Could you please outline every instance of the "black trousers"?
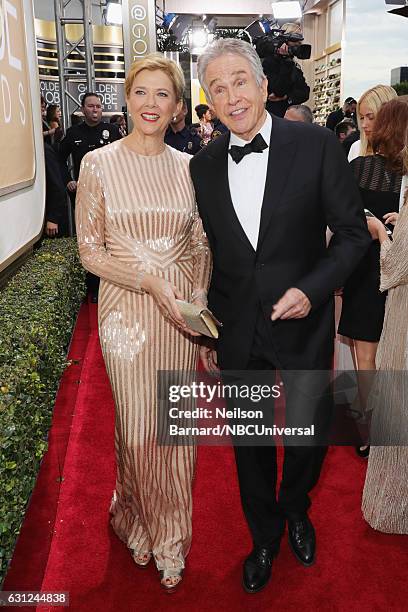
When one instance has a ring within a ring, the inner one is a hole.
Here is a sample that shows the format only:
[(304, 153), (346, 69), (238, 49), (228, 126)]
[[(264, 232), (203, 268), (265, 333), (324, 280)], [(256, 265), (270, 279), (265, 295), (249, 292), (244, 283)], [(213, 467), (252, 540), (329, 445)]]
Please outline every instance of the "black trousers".
[[(287, 518), (305, 514), (310, 506), (309, 493), (317, 483), (327, 449), (327, 445), (317, 445), (315, 439), (308, 445), (297, 446), (293, 439), (285, 443), (282, 479), (278, 495), (276, 491), (277, 479), (277, 451), (273, 441), (268, 445), (234, 445), (242, 506), (255, 545), (268, 546), (277, 554)], [(306, 426), (313, 422), (321, 426), (320, 432), (327, 426), (331, 415), (330, 410), (331, 395), (316, 401), (322, 388), (322, 375), (314, 376), (313, 372), (306, 374), (306, 380), (304, 373), (286, 372), (280, 370), (285, 388), (286, 403), (285, 426)], [(260, 308), (258, 316), (252, 352), (247, 368), (248, 374), (245, 381), (252, 381), (250, 370), (259, 372), (264, 371), (267, 376), (276, 376), (277, 360), (269, 337), (268, 324)], [(273, 420), (273, 405), (271, 399), (264, 403), (264, 412), (268, 410), (266, 422)], [(311, 393), (305, 392), (306, 387)]]

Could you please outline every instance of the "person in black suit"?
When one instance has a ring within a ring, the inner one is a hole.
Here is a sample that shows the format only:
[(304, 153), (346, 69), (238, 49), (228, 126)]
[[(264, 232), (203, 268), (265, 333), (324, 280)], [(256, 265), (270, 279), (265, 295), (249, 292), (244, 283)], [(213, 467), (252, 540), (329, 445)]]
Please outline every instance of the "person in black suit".
[(54, 148), (45, 141), (44, 148), (46, 179), (45, 225), (44, 230), (45, 234), (50, 237), (59, 237), (68, 236), (68, 218), (67, 195), (61, 172), (58, 154)]
[[(334, 135), (324, 128), (284, 120), (266, 113), (267, 83), (258, 55), (249, 43), (234, 39), (218, 39), (199, 58), (198, 68), (200, 82), (217, 116), (230, 130), (192, 158), (190, 168), (199, 210), (213, 255), (213, 271), (209, 294), (209, 307), (223, 324), (217, 347), (201, 346), (201, 357), (207, 372), (264, 370), (268, 373), (279, 369), (282, 376), (293, 378), (291, 370), (329, 371), (332, 365), (334, 341), (334, 291), (343, 284), (371, 242), (358, 190), (343, 152)], [(310, 505), (309, 492), (317, 482), (326, 448), (312, 445), (286, 446), (281, 487), (276, 500), (276, 449), (274, 445), (245, 446), (236, 444), (235, 453), (243, 508), (253, 539), (253, 550), (244, 562), (243, 585), (247, 592), (254, 593), (262, 589), (270, 578), (273, 558), (278, 553), (280, 541), (287, 521), (290, 544), (298, 560), (305, 565), (313, 563), (315, 556), (315, 533), (307, 512)], [(290, 406), (289, 419), (295, 422), (303, 419), (303, 401), (290, 392), (286, 399)], [(326, 225), (335, 234), (326, 248)]]

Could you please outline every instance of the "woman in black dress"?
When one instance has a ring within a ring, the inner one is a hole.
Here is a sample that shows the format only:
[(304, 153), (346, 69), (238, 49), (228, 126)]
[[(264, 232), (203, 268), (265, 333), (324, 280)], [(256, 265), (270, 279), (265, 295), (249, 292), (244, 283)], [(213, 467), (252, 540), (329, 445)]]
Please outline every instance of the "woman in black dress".
[[(351, 164), (354, 174), (359, 185), (364, 207), (385, 223), (390, 225), (394, 223), (398, 214), (403, 169), (402, 158), (405, 131), (408, 124), (408, 105), (396, 99), (384, 104), (378, 112), (374, 125), (372, 141), (374, 155), (354, 159)], [(356, 370), (375, 371), (375, 359), (378, 343), (381, 335), (384, 317), (386, 294), (379, 291), (380, 279), (380, 246), (378, 240), (373, 241), (367, 253), (354, 270), (343, 289), (343, 304), (338, 333), (352, 339)], [(360, 398), (364, 407), (364, 394), (360, 390)]]

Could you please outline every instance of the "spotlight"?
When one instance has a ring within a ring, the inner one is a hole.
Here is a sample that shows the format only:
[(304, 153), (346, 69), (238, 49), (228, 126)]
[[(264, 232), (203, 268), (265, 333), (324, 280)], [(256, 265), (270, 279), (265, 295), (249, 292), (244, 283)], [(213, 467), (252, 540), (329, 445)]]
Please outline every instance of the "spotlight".
[(163, 28), (169, 30), (176, 19), (177, 17), (178, 16), (174, 13), (168, 13), (163, 16), (163, 22), (162, 24)]
[(406, 17), (408, 17), (408, 0), (385, 0), (385, 3), (388, 4), (398, 5), (402, 7), (400, 8), (394, 8), (387, 11), (391, 14), (394, 14)]
[(217, 21), (216, 17), (212, 16), (208, 16), (204, 15), (202, 19), (204, 25), (207, 31), (211, 33), (214, 33), (217, 26)]
[(206, 31), (208, 30), (201, 28), (193, 28), (189, 34), (189, 41), (190, 51), (192, 55), (200, 55), (204, 51), (208, 44), (214, 40), (214, 35)]
[(270, 31), (270, 23), (266, 20), (261, 21), (257, 20), (248, 25), (244, 30), (248, 33), (252, 40), (264, 35)]
[(272, 8), (273, 14), (275, 19), (300, 19), (302, 16), (302, 12), (300, 4), (298, 0), (290, 0), (292, 1), (272, 2)]
[(109, 1), (107, 4), (105, 20), (107, 25), (122, 25), (123, 21), (123, 17), (122, 8), (121, 4), (114, 2)]
[(178, 42), (183, 42), (186, 36), (188, 31), (191, 27), (192, 21), (191, 15), (179, 15), (172, 13), (170, 13), (163, 16), (163, 27), (170, 32), (175, 37)]
[(203, 29), (197, 29), (192, 31), (191, 40), (192, 46), (195, 47), (205, 47), (208, 43), (208, 33)]

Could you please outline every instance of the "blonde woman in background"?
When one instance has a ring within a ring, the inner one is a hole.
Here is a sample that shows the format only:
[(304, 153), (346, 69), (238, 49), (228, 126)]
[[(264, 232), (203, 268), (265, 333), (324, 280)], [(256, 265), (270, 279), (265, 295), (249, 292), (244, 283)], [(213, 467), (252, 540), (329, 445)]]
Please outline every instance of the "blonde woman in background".
[[(372, 125), (369, 145), (372, 151), (372, 155), (360, 156), (350, 163), (359, 187), (364, 207), (385, 223), (392, 223), (398, 214), (402, 179), (404, 168), (401, 155), (404, 145), (404, 137), (408, 124), (408, 106), (396, 98), (381, 106)], [(369, 249), (347, 280), (343, 289), (343, 300), (341, 316), (337, 332), (351, 341), (355, 367), (359, 373), (358, 382), (360, 406), (361, 412), (365, 411), (372, 373), (376, 370), (376, 353), (382, 330), (384, 318), (386, 294), (379, 291), (380, 275), (379, 253), (380, 249), (378, 241), (374, 240)], [(358, 447), (357, 452), (364, 457), (368, 455), (368, 447)]]
[(371, 145), (371, 137), (374, 124), (377, 114), (383, 104), (398, 97), (396, 92), (392, 87), (385, 85), (377, 85), (362, 94), (357, 104), (357, 110), (356, 110), (358, 125), (360, 132), (360, 139), (351, 146), (348, 157), (349, 162), (360, 156), (374, 155)]
[[(360, 139), (353, 143), (350, 149), (348, 157), (349, 163), (358, 157), (372, 156), (373, 152), (370, 141), (375, 120), (378, 112), (382, 105), (398, 97), (396, 91), (390, 86), (379, 84), (369, 89), (361, 95), (358, 101), (356, 110), (358, 125), (360, 132)], [(340, 370), (358, 370), (357, 360), (355, 354), (355, 346), (352, 340), (338, 333), (336, 337), (335, 358), (336, 368)], [(336, 326), (341, 318), (341, 309), (340, 298), (336, 297)], [(368, 457), (368, 446), (357, 447), (357, 453), (364, 457)], [(374, 370), (375, 353), (372, 353), (371, 366)]]
[(115, 450), (117, 466), (116, 486), (111, 506), (112, 526), (116, 534), (128, 547), (137, 566), (143, 568), (154, 558), (161, 577), (161, 585), (171, 593), (181, 581), (186, 556), (189, 551), (192, 537), (192, 481), (195, 467), (196, 451), (192, 444), (159, 445), (158, 438), (157, 371), (190, 371), (196, 369), (198, 345), (183, 320), (176, 302), (178, 298), (204, 305), (211, 266), (210, 252), (197, 210), (189, 169), (190, 156), (165, 145), (164, 137), (170, 121), (181, 111), (185, 78), (176, 63), (153, 53), (134, 63), (125, 81), (126, 99), (134, 127), (131, 134), (109, 145), (88, 153), (83, 159), (78, 183), (76, 221), (80, 255), (84, 267), (101, 278), (98, 309), (99, 332), (102, 350), (115, 401)]

